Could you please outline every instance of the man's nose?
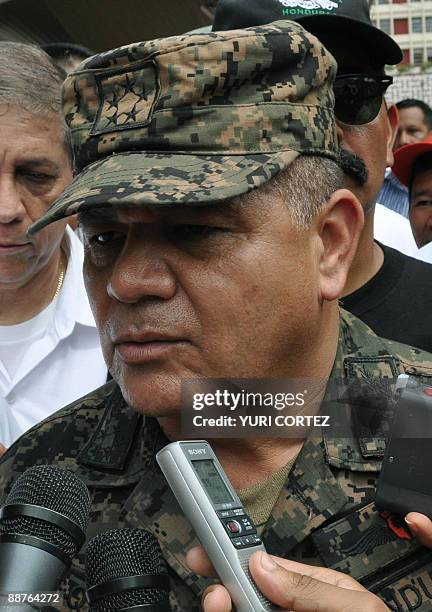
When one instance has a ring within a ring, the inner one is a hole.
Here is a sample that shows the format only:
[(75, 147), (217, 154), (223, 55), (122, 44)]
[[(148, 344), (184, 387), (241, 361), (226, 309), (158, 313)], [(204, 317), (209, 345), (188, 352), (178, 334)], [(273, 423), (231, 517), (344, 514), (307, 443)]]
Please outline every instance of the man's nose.
[(124, 248), (116, 263), (107, 286), (108, 295), (113, 299), (123, 303), (135, 303), (141, 300), (151, 298), (163, 300), (168, 300), (175, 296), (177, 288), (177, 282), (176, 277), (165, 258), (163, 252), (157, 242), (151, 240), (144, 243), (142, 238), (133, 244), (126, 243)]
[(8, 177), (2, 177), (0, 180), (0, 223), (5, 224), (22, 221), (26, 214), (26, 209), (22, 199), (22, 195), (12, 179)]

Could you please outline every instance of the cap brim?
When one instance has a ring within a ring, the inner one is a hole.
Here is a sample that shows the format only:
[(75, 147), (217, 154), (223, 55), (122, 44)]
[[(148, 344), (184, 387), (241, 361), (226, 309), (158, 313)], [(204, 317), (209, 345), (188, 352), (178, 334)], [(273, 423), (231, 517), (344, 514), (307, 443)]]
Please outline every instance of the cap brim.
[[(32, 235), (48, 224), (63, 218), (91, 208), (113, 206), (163, 207), (182, 204), (193, 206), (204, 205), (235, 197), (259, 187), (268, 181), (280, 171), (290, 165), (300, 153), (296, 151), (288, 150), (275, 153), (263, 153), (247, 155), (196, 155), (136, 152), (131, 152), (113, 155), (93, 163), (82, 171), (42, 217), (29, 228), (28, 235)], [(331, 152), (312, 150), (312, 154), (335, 158)]]
[(411, 180), (412, 171), (415, 160), (421, 155), (425, 153), (432, 152), (432, 142), (425, 141), (407, 145), (397, 150), (394, 155), (395, 161), (392, 169), (393, 173), (399, 180), (403, 184), (408, 187)]
[(319, 38), (321, 33), (327, 33), (331, 30), (337, 32), (341, 32), (348, 35), (352, 38), (358, 37), (365, 40), (366, 45), (365, 49), (371, 49), (370, 55), (378, 58), (383, 64), (395, 65), (400, 63), (403, 59), (403, 55), (399, 46), (391, 37), (381, 30), (371, 25), (355, 19), (338, 15), (317, 15), (313, 16), (306, 16), (296, 19), (304, 28)]

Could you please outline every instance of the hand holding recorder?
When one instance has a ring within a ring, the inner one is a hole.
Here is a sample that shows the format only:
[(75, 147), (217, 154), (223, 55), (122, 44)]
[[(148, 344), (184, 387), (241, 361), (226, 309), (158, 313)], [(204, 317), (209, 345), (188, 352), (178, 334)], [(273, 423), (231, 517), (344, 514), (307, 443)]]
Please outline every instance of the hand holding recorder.
[[(351, 612), (389, 612), (389, 608), (377, 597), (369, 592), (356, 581), (348, 576), (330, 569), (306, 565), (257, 552), (250, 558), (249, 568), (256, 585), (269, 600), (281, 608), (281, 612), (339, 612), (347, 610)], [(231, 612), (232, 603), (227, 590), (221, 585), (212, 585), (203, 593), (202, 604), (204, 612)], [(208, 576), (216, 575), (208, 557), (202, 548), (198, 547), (189, 551), (187, 558), (190, 568), (196, 573)]]

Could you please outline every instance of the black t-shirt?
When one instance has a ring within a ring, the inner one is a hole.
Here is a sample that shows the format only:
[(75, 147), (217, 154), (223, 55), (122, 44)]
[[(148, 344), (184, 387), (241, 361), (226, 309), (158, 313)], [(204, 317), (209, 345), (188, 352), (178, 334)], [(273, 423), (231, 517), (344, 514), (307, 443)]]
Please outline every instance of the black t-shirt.
[(380, 245), (384, 252), (384, 261), (383, 265), (376, 275), (363, 286), (354, 292), (340, 300), (341, 306), (362, 320), (378, 335), (384, 338), (404, 343), (427, 351), (432, 352), (432, 265), (405, 255), (396, 250), (386, 246)]

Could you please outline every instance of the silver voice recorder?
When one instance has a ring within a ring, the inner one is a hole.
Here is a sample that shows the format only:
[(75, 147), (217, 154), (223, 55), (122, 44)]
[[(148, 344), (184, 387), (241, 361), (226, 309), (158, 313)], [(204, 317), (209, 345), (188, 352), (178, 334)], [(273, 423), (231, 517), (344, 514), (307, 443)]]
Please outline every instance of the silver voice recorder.
[(254, 523), (246, 513), (237, 494), (230, 483), (210, 445), (205, 441), (182, 441), (169, 444), (157, 453), (156, 459), (170, 487), (208, 555), (222, 583), (227, 589), (238, 612), (272, 612), (280, 609), (272, 605), (257, 588), (249, 572), (249, 559), (253, 553), (265, 550)]

